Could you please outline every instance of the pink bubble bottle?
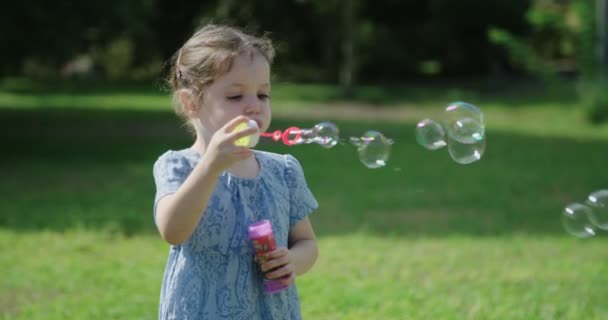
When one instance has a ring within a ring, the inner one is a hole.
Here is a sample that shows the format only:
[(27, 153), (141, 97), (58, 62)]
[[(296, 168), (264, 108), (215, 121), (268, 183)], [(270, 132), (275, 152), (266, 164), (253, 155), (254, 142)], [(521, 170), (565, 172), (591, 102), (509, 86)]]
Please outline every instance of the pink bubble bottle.
[[(255, 253), (255, 258), (261, 265), (265, 260), (265, 253), (269, 252), (276, 249), (276, 243), (271, 224), (269, 220), (262, 220), (249, 225), (249, 238), (251, 239)], [(281, 283), (279, 279), (266, 279), (264, 276), (264, 288), (265, 292), (271, 294), (285, 289), (289, 286)]]

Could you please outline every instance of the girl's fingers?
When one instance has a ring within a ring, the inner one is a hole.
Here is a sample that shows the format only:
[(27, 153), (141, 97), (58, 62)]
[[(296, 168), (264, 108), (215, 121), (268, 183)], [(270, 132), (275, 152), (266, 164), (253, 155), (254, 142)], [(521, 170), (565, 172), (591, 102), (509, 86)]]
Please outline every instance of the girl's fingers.
[(266, 273), (266, 278), (269, 279), (276, 279), (288, 276), (293, 273), (292, 267), (290, 263), (270, 272)]
[(273, 260), (268, 260), (261, 265), (261, 268), (263, 272), (285, 265), (289, 263), (289, 260), (286, 255), (281, 257), (272, 259)]
[(290, 262), (289, 251), (286, 247), (280, 247), (270, 252), (266, 253), (265, 258), (265, 262), (261, 266), (262, 271), (265, 272), (272, 269), (289, 263)]
[(283, 256), (288, 254), (288, 249), (284, 247), (278, 247), (278, 248), (274, 250), (267, 253), (266, 254), (266, 258), (268, 259), (272, 259)]

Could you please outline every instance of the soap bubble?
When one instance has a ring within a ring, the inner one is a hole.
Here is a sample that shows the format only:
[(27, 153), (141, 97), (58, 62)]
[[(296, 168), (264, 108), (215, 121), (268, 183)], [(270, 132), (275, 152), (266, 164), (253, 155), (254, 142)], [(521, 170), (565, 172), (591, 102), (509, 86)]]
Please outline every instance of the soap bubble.
[(427, 118), (417, 123), (416, 130), (416, 139), (418, 143), (424, 147), (429, 150), (436, 150), (446, 146), (445, 136), (446, 136), (445, 132), (442, 126), (438, 123), (433, 120)]
[(464, 102), (453, 102), (446, 107), (443, 119), (443, 125), (449, 136), (456, 141), (469, 144), (477, 142), (484, 139), (485, 133), (485, 125), (483, 115), (479, 108), (471, 104)]
[(608, 230), (608, 190), (601, 190), (593, 192), (589, 195), (586, 204), (590, 208), (589, 217), (592, 223), (597, 227), (603, 230)]
[(591, 237), (595, 235), (595, 231), (590, 222), (589, 219), (591, 213), (591, 209), (587, 206), (579, 203), (571, 203), (565, 207), (562, 216), (562, 223), (566, 231), (572, 235), (581, 238), (587, 238)]
[(473, 143), (477, 141), (483, 140), (484, 136), (484, 127), (482, 123), (477, 119), (469, 117), (465, 117), (458, 120), (454, 122), (451, 128), (450, 132), (453, 139), (466, 143)]
[(331, 122), (323, 122), (318, 124), (313, 127), (312, 131), (313, 137), (314, 135), (313, 141), (325, 148), (331, 148), (335, 146), (339, 141), (339, 130), (336, 125)]
[(390, 156), (391, 148), (393, 141), (386, 138), (382, 133), (371, 130), (366, 132), (361, 138), (351, 137), (350, 139), (351, 143), (357, 146), (360, 161), (367, 167), (373, 169), (385, 166)]
[(447, 144), (449, 153), (451, 158), (456, 162), (463, 165), (470, 164), (477, 161), (481, 159), (481, 158), (485, 152), (486, 147), (486, 143), (485, 139), (479, 141), (468, 143), (464, 143), (454, 139), (448, 134), (448, 140)]

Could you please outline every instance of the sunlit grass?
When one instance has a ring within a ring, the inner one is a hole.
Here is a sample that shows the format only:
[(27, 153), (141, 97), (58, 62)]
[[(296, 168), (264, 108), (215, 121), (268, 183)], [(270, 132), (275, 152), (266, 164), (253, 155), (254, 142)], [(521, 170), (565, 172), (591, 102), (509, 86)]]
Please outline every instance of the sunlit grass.
[[(523, 236), (502, 238), (448, 237), (442, 238), (406, 238), (374, 236), (362, 232), (339, 236), (324, 235), (318, 240), (322, 255), (312, 272), (298, 279), (304, 319), (355, 319), (370, 318), (397, 319), (529, 319), (534, 318), (579, 319), (602, 319), (608, 316), (608, 309), (603, 301), (608, 294), (605, 241), (581, 241), (566, 237), (545, 237)], [(88, 230), (74, 230), (62, 233), (48, 232), (17, 232), (5, 229), (0, 231), (1, 249), (0, 264), (3, 268), (3, 279), (0, 283), (0, 315), (5, 319), (148, 319), (156, 317), (160, 284), (168, 248), (155, 234), (126, 237), (117, 234)]]

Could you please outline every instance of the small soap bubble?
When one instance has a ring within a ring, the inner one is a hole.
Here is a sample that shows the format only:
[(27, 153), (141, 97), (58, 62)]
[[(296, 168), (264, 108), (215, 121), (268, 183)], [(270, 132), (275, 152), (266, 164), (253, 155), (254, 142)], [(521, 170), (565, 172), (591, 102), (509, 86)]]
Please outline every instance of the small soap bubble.
[(445, 109), (442, 121), (445, 129), (450, 137), (458, 142), (467, 143), (474, 143), (484, 139), (485, 133), (485, 124), (483, 114), (479, 108), (474, 105), (464, 102), (451, 102)]
[(360, 161), (367, 167), (373, 169), (385, 166), (390, 156), (391, 148), (393, 141), (386, 138), (382, 133), (371, 130), (365, 133), (361, 138), (351, 138), (351, 142), (357, 147)]
[(433, 120), (427, 118), (417, 123), (416, 130), (416, 139), (419, 144), (429, 150), (436, 150), (446, 146), (445, 136), (446, 136), (445, 132), (442, 126), (438, 123)]
[(591, 237), (595, 235), (595, 231), (589, 219), (591, 212), (591, 208), (585, 205), (578, 203), (571, 203), (565, 207), (562, 216), (562, 222), (563, 226), (567, 232), (576, 237), (581, 238), (587, 238)]
[(469, 117), (465, 117), (458, 120), (454, 122), (451, 131), (451, 135), (453, 139), (465, 143), (473, 143), (484, 139), (484, 131), (483, 124), (477, 119)]
[(604, 230), (608, 230), (608, 190), (599, 190), (590, 194), (587, 199), (586, 204), (590, 209), (589, 216), (590, 221), (598, 228)]
[(449, 155), (457, 163), (465, 165), (473, 163), (480, 160), (485, 152), (486, 146), (486, 141), (482, 140), (470, 143), (464, 143), (454, 139), (448, 135), (448, 143), (447, 141)]
[(320, 145), (325, 148), (331, 148), (335, 146), (340, 140), (339, 135), (339, 129), (334, 123), (330, 122), (323, 122), (313, 126), (312, 133), (314, 137), (313, 140)]

